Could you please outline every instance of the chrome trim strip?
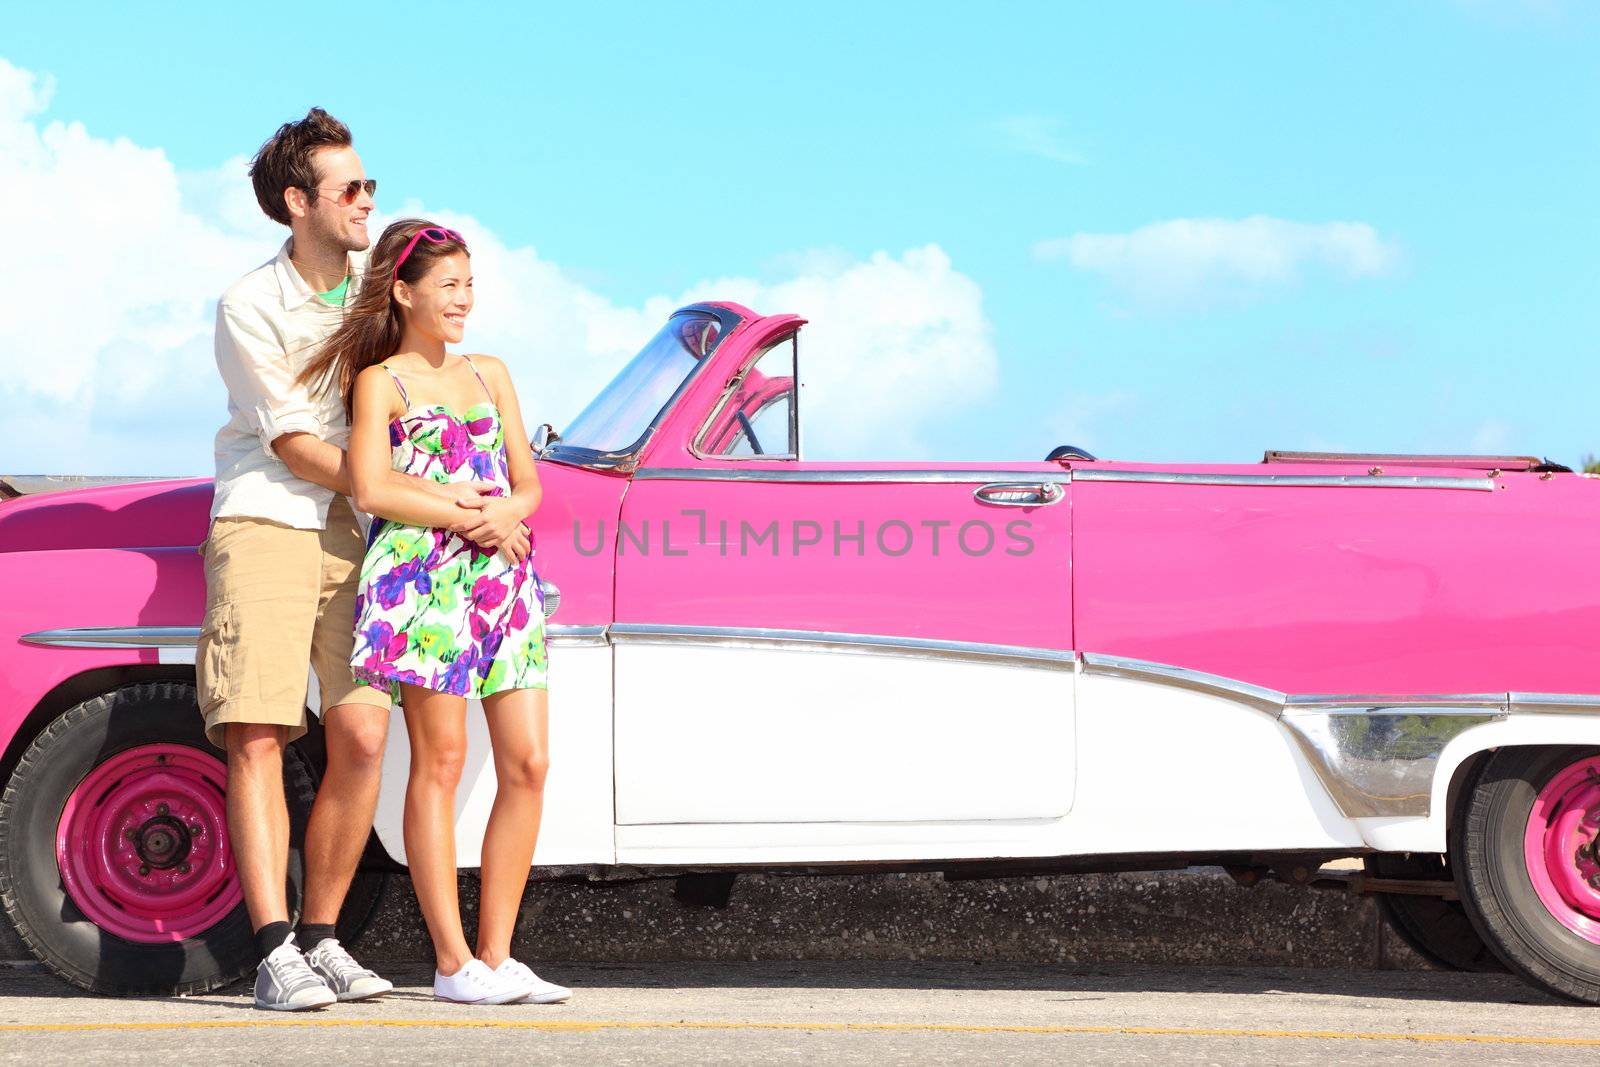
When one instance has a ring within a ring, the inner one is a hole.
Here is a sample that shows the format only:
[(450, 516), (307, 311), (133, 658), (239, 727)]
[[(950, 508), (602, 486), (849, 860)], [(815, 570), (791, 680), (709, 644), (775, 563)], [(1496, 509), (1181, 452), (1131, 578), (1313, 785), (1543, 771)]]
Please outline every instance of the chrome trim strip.
[(47, 647), (82, 648), (191, 648), (196, 645), (200, 630), (198, 626), (122, 626), (118, 627), (79, 627), (48, 630), (22, 635), (19, 639), (22, 643)]
[(1211, 474), (1187, 472), (1078, 469), (1038, 472), (1011, 469), (967, 470), (905, 468), (873, 470), (756, 470), (716, 468), (647, 467), (634, 471), (633, 478), (688, 480), (718, 480), (820, 483), (863, 482), (949, 482), (962, 483), (1000, 481), (1093, 482), (1119, 482), (1233, 486), (1494, 490), (1495, 479), (1485, 477), (1346, 475)]
[(817, 651), (908, 656), (918, 658), (946, 659), (1072, 670), (1078, 658), (1075, 651), (900, 636), (822, 631), (642, 623), (614, 623), (610, 628), (612, 642), (762, 648), (812, 652)]
[(685, 468), (647, 467), (636, 470), (634, 479), (706, 480), (823, 483), (890, 483), (894, 482), (959, 483), (982, 483), (998, 481), (1018, 481), (1066, 483), (1072, 479), (1071, 471), (1043, 472), (1008, 470), (945, 470), (909, 468), (873, 470), (759, 470), (716, 468)]
[(1291, 695), (1286, 702), (1288, 710), (1312, 707), (1331, 713), (1341, 713), (1348, 710), (1363, 711), (1392, 707), (1426, 706), (1445, 714), (1456, 709), (1464, 711), (1483, 708), (1492, 708), (1504, 711), (1507, 701), (1506, 693), (1490, 694), (1462, 694), (1399, 696), (1391, 694), (1381, 695)]
[(607, 635), (608, 627), (604, 625), (587, 625), (546, 623), (546, 643), (567, 646), (604, 646), (610, 643)]
[(1236, 486), (1323, 487), (1493, 490), (1496, 484), (1492, 478), (1480, 477), (1357, 475), (1339, 475), (1211, 474), (1191, 472), (1101, 470), (1092, 469), (1073, 469), (1073, 480), (1091, 482), (1124, 482)]
[[(22, 635), (18, 640), (23, 643), (41, 647), (139, 649), (192, 649), (197, 646), (200, 626), (133, 626), (129, 627), (82, 627), (48, 630)], [(547, 641), (569, 645), (608, 644), (605, 625), (572, 625), (548, 623), (546, 629)]]
[(1155, 682), (1185, 689), (1242, 700), (1262, 710), (1271, 712), (1276, 717), (1288, 699), (1287, 695), (1278, 691), (1228, 678), (1171, 665), (1098, 653), (1082, 653), (1086, 673)]
[(1483, 470), (1508, 470), (1527, 471), (1545, 462), (1537, 457), (1462, 454), (1315, 452), (1269, 450), (1264, 453), (1262, 463), (1302, 463), (1343, 464), (1371, 466), (1389, 464), (1414, 466), (1455, 467)]
[(1511, 713), (1569, 713), (1600, 713), (1600, 695), (1511, 692), (1508, 696)]

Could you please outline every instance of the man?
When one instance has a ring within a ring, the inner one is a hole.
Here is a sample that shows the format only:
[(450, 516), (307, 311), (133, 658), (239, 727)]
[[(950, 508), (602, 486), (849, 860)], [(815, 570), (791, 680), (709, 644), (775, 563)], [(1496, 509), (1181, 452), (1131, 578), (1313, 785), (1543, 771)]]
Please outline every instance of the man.
[[(216, 436), (216, 486), (205, 552), (206, 612), (197, 650), (197, 684), (208, 738), (228, 754), (227, 814), (231, 844), (260, 954), (254, 997), (257, 1008), (300, 1010), (380, 995), (393, 985), (357, 963), (334, 937), (334, 925), (373, 824), (389, 718), (388, 693), (356, 682), (350, 673), (357, 580), (364, 550), (362, 527), (352, 506), (345, 451), (349, 431), (339, 390), (297, 387), (295, 377), (339, 323), (360, 285), (376, 182), (367, 179), (347, 127), (318, 107), (280, 128), (253, 158), (250, 173), (259, 205), (269, 217), (289, 228), (290, 236), (274, 259), (245, 275), (218, 302), (216, 361), (229, 394), (229, 419)], [(316, 674), (328, 760), (304, 837), (305, 891), (298, 942), (290, 923), (286, 892), (289, 821), (283, 786), (284, 747), (305, 733), (308, 663)], [(488, 483), (445, 485), (393, 472), (405, 492), (441, 496), (470, 507), (481, 506)]]

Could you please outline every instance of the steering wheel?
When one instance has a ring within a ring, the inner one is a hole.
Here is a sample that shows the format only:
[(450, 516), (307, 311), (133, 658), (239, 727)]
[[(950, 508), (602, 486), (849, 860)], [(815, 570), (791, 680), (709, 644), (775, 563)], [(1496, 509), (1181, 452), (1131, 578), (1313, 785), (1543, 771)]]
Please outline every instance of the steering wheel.
[(1077, 459), (1087, 461), (1095, 461), (1096, 457), (1083, 449), (1072, 445), (1060, 445), (1055, 448), (1045, 457), (1046, 461), (1055, 461), (1063, 459)]

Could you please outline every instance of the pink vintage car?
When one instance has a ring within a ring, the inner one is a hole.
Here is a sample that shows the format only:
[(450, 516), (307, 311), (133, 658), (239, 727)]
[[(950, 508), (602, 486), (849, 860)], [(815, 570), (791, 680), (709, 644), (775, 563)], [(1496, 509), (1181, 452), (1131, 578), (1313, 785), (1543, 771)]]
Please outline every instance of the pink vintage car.
[[(536, 862), (543, 877), (647, 871), (715, 889), (740, 870), (916, 869), (983, 874), (1225, 865), (1242, 880), (1329, 881), (1326, 860), (1364, 857), (1345, 887), (1377, 893), (1392, 922), (1425, 953), (1457, 967), (1504, 965), (1560, 996), (1600, 1003), (1600, 483), (1530, 458), (1269, 454), (1259, 466), (1106, 462), (1064, 445), (1039, 461), (942, 463), (810, 462), (802, 457), (796, 358), (801, 319), (708, 303), (681, 309), (571, 425), (533, 441), (546, 497), (533, 518), (550, 617), (553, 772)], [(210, 483), (197, 479), (50, 490), (12, 478), (0, 517), (0, 901), (25, 942), (67, 981), (104, 993), (199, 991), (234, 981), (253, 961), (223, 818), (224, 764), (202, 738), (192, 683)], [(394, 728), (368, 870), (346, 908), (347, 937), (369, 915), (385, 870), (405, 861), (400, 824), (407, 734)], [(473, 867), (494, 780), (480, 717), (476, 717), (459, 818), (461, 863)], [(315, 729), (288, 770), (291, 802), (303, 818), (320, 768)]]

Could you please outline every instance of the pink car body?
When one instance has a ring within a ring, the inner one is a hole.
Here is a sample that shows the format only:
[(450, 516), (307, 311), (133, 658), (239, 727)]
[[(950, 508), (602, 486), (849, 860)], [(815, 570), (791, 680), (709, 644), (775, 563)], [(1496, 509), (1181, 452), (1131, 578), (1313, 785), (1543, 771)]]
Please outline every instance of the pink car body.
[[(1206, 861), (1271, 867), (1272, 857), (1451, 852), (1463, 797), (1496, 750), (1568, 751), (1577, 767), (1600, 742), (1600, 481), (1518, 458), (1271, 455), (1261, 464), (1197, 465), (1098, 461), (1072, 449), (1056, 460), (987, 462), (811, 462), (801, 456), (795, 386), (798, 319), (717, 303), (679, 311), (662, 335), (692, 356), (665, 398), (629, 387), (654, 367), (636, 361), (578, 422), (590, 429), (637, 401), (649, 422), (637, 439), (537, 441), (543, 504), (532, 517), (539, 573), (549, 584), (553, 767), (536, 865), (671, 871), (886, 864), (1048, 869)], [(47, 726), (83, 699), (143, 680), (190, 681), (204, 594), (197, 546), (207, 534), (208, 480), (129, 483), (23, 496), (0, 505), (0, 783)], [(1577, 823), (1533, 819), (1523, 841), (1537, 897), (1600, 965), (1600, 882), (1592, 848), (1600, 802), (1582, 773), (1537, 802), (1584, 813)], [(476, 716), (459, 814), (459, 858), (472, 867), (494, 785), (486, 737)], [(404, 862), (399, 813), (407, 760), (404, 729), (393, 728), (376, 834), (391, 858)], [(784, 431), (782, 451), (755, 444), (757, 423)]]

